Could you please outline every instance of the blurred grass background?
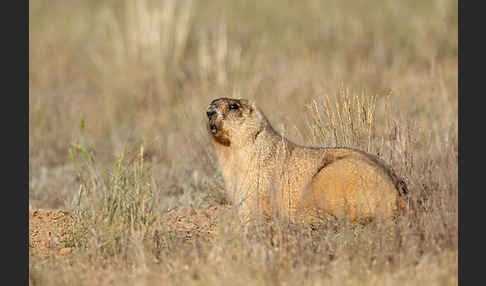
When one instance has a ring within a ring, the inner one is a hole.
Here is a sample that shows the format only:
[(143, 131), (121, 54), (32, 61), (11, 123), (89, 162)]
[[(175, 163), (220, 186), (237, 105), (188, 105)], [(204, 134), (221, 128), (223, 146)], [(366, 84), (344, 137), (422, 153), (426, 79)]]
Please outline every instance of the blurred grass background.
[[(288, 249), (268, 250), (267, 245), (243, 240), (219, 241), (212, 246), (174, 247), (162, 257), (177, 261), (163, 266), (147, 266), (145, 248), (134, 248), (130, 265), (115, 260), (112, 270), (99, 270), (103, 262), (90, 264), (81, 258), (77, 266), (49, 267), (33, 260), (35, 278), (48, 284), (92, 283), (84, 276), (109, 278), (112, 272), (122, 277), (116, 282), (132, 285), (141, 276), (146, 285), (157, 280), (179, 283), (223, 284), (229, 282), (263, 284), (286, 281), (296, 283), (317, 272), (314, 282), (347, 283), (360, 285), (403, 284), (413, 276), (415, 284), (440, 285), (457, 284), (457, 227), (458, 3), (451, 0), (409, 1), (293, 1), (153, 0), (61, 1), (30, 0), (29, 10), (29, 208), (60, 208), (75, 211), (86, 208), (96, 214), (88, 221), (97, 232), (96, 241), (114, 232), (120, 235), (115, 244), (123, 250), (141, 239), (128, 226), (135, 220), (147, 234), (153, 231), (152, 220), (173, 207), (204, 207), (225, 202), (224, 187), (206, 131), (204, 110), (212, 99), (220, 97), (250, 98), (256, 101), (275, 128), (296, 143), (307, 145), (352, 146), (377, 154), (390, 164), (406, 180), (411, 192), (412, 211), (399, 224), (396, 236), (388, 240), (389, 227), (335, 237), (322, 236), (318, 242), (302, 233), (289, 240)], [(336, 260), (314, 256), (315, 247), (334, 250)], [(113, 206), (121, 207), (115, 225), (104, 219), (114, 215)], [(222, 264), (229, 271), (223, 276), (202, 273), (216, 272)], [(360, 263), (377, 260), (379, 267), (372, 268)], [(100, 255), (100, 250), (86, 242), (87, 248)], [(384, 259), (388, 254), (398, 258), (392, 263)], [(185, 274), (197, 272), (202, 281)], [(147, 267), (158, 272), (145, 272)]]
[[(391, 106), (394, 120), (408, 122), (414, 126), (414, 139), (419, 149), (432, 141), (439, 145), (445, 140), (457, 140), (457, 81), (458, 29), (457, 2), (444, 0), (428, 1), (286, 1), (134, 1), (39, 1), (29, 1), (29, 165), (30, 183), (29, 196), (32, 207), (66, 207), (75, 186), (68, 153), (69, 144), (75, 142), (93, 150), (101, 164), (112, 162), (125, 146), (133, 149), (145, 143), (147, 156), (157, 163), (161, 188), (185, 189), (191, 180), (198, 192), (207, 192), (209, 181), (219, 182), (204, 125), (204, 109), (210, 100), (219, 97), (244, 97), (256, 100), (276, 128), (297, 143), (311, 145), (327, 143), (335, 146), (338, 142), (317, 142), (306, 124), (312, 101), (322, 102), (337, 95), (343, 88), (357, 94), (365, 93), (376, 97), (377, 130), (384, 130), (384, 104)], [(441, 156), (439, 151), (427, 156)]]

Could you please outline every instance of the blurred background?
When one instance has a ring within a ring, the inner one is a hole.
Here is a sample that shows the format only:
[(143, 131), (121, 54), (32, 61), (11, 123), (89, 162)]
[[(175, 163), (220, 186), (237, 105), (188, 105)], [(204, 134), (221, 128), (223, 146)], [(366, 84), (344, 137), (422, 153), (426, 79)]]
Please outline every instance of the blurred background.
[[(451, 190), (457, 191), (457, 167), (435, 172), (436, 168), (457, 164), (449, 150), (457, 150), (458, 62), (458, 3), (451, 0), (363, 1), (277, 1), (209, 0), (205, 1), (169, 0), (159, 1), (141, 0), (81, 1), (38, 0), (29, 2), (29, 201), (31, 208), (73, 208), (80, 182), (69, 151), (72, 146), (80, 146), (94, 156), (99, 173), (109, 170), (123, 150), (133, 157), (143, 145), (145, 162), (152, 165), (150, 181), (156, 187), (159, 210), (177, 206), (205, 206), (225, 201), (220, 192), (223, 187), (205, 126), (204, 110), (211, 100), (220, 97), (248, 98), (255, 100), (277, 130), (296, 143), (307, 145), (352, 145), (379, 155), (395, 166), (409, 165), (397, 171), (407, 178), (412, 188), (421, 188), (423, 176), (436, 178), (433, 183), (448, 183)], [(373, 131), (369, 141), (351, 140), (325, 131), (345, 132), (330, 123), (332, 107), (338, 107), (343, 97), (373, 101)]]

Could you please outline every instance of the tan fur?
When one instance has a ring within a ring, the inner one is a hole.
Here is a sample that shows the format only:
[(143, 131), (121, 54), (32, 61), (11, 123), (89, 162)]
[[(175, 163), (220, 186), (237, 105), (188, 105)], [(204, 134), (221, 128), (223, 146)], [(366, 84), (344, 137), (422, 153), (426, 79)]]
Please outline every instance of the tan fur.
[(220, 98), (212, 101), (207, 110), (208, 120), (207, 127), (213, 141), (230, 200), (237, 206), (242, 219), (253, 219), (260, 215), (271, 216), (275, 215), (296, 222), (313, 216), (322, 218), (329, 215), (339, 218), (346, 218), (352, 221), (377, 217), (391, 217), (406, 206), (400, 196), (402, 191), (406, 193), (406, 184), (398, 179), (391, 169), (375, 156), (350, 148), (324, 148), (304, 147), (295, 144), (275, 132), (266, 118), (253, 102), (243, 99)]

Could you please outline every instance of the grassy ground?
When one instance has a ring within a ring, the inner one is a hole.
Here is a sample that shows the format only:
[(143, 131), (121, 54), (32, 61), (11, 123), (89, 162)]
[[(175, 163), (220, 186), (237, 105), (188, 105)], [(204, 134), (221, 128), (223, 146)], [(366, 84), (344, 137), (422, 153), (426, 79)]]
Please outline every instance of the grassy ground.
[[(85, 285), (220, 284), (265, 285), (272, 284), (391, 285), (457, 285), (458, 227), (457, 129), (458, 75), (458, 31), (457, 2), (446, 0), (418, 1), (221, 1), (54, 1), (29, 2), (29, 209), (66, 209), (76, 217), (68, 244), (76, 249), (68, 258), (30, 256), (30, 276), (35, 285)], [(223, 184), (204, 124), (204, 111), (210, 100), (221, 96), (250, 98), (257, 102), (275, 128), (296, 143), (307, 145), (352, 146), (377, 154), (390, 164), (406, 181), (410, 190), (410, 211), (395, 223), (382, 222), (354, 228), (342, 222), (311, 229), (305, 226), (271, 224), (250, 235), (233, 223), (230, 215), (211, 219), (217, 226), (219, 235), (202, 235), (188, 240), (167, 232), (167, 211), (175, 208), (196, 210), (226, 203)]]

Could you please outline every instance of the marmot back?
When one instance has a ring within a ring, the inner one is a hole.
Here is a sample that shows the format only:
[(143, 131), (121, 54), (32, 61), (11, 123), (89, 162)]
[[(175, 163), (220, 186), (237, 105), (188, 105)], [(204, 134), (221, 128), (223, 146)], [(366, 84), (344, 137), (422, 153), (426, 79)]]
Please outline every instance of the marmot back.
[(320, 148), (299, 146), (278, 134), (272, 127), (262, 112), (256, 107), (255, 103), (244, 99), (219, 98), (211, 102), (206, 111), (208, 119), (207, 127), (214, 143), (215, 149), (226, 186), (226, 192), (233, 204), (238, 207), (239, 213), (243, 220), (252, 220), (261, 215), (287, 218), (292, 221), (303, 220), (313, 216), (321, 218), (328, 216), (348, 218), (353, 221), (369, 218), (394, 216), (406, 205), (400, 197), (407, 192), (406, 186), (385, 163), (375, 156), (356, 149), (324, 147)]

